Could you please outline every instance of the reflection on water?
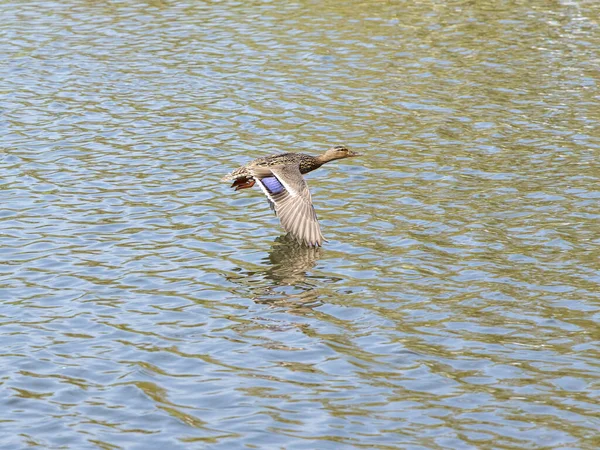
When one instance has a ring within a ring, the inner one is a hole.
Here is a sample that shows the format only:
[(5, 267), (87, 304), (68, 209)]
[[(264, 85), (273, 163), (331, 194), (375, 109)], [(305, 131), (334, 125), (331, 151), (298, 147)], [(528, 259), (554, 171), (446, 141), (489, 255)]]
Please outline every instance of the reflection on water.
[(267, 256), (260, 260), (259, 264), (250, 270), (240, 267), (232, 268), (233, 273), (225, 275), (228, 280), (240, 286), (241, 290), (235, 292), (252, 292), (251, 299), (257, 303), (267, 303), (273, 305), (288, 305), (294, 308), (305, 305), (315, 306), (320, 292), (313, 276), (307, 279), (309, 273), (315, 266), (321, 256), (322, 248), (307, 247), (300, 244), (290, 235), (286, 234), (276, 238), (273, 242)]
[(305, 280), (307, 272), (313, 268), (321, 256), (321, 248), (317, 247), (307, 247), (300, 244), (288, 234), (276, 238), (269, 254), (268, 261), (271, 266), (265, 273), (266, 277), (280, 284), (289, 285), (296, 285)]

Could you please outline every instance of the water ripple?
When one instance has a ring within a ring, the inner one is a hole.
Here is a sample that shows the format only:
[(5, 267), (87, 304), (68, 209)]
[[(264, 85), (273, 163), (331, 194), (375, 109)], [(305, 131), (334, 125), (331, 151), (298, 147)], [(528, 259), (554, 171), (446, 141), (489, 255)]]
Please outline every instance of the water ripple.
[[(311, 449), (378, 448), (597, 448), (599, 280), (598, 248), (598, 88), (595, 79), (598, 7), (591, 1), (515, 4), (329, 2), (276, 4), (267, 2), (43, 2), (5, 7), (0, 113), (3, 205), (0, 211), (0, 330), (4, 343), (0, 368), (3, 441), (0, 448), (233, 448), (242, 447)], [(328, 165), (307, 177), (328, 244), (322, 249), (304, 249), (285, 237), (259, 191), (232, 192), (218, 180), (225, 173), (252, 158), (283, 150), (314, 152), (342, 142), (366, 154), (362, 159)]]

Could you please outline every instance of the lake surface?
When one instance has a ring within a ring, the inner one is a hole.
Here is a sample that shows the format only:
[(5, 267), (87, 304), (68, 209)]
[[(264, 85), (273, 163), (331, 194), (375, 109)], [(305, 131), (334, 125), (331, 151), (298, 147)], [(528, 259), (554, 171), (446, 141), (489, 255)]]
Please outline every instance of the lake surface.
[[(332, 449), (595, 449), (600, 447), (600, 217), (600, 7), (596, 1), (347, 1), (64, 1), (2, 2), (0, 86), (1, 202), (0, 214), (0, 449)], [(286, 238), (258, 188), (235, 192), (219, 180), (225, 173), (254, 158), (283, 150), (316, 153), (343, 143), (364, 156), (332, 163), (307, 177), (327, 242), (322, 249), (303, 249)]]

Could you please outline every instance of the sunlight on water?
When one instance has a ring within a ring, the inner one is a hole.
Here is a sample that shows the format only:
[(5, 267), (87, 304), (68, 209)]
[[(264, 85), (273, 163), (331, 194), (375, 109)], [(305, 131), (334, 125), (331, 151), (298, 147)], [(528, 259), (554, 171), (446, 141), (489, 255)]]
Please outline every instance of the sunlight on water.
[[(401, 448), (529, 448), (594, 449), (598, 447), (598, 356), (600, 296), (599, 179), (598, 5), (594, 2), (244, 2), (59, 2), (5, 3), (0, 78), (2, 193), (0, 249), (2, 365), (2, 448), (284, 448), (288, 449)], [(306, 176), (327, 242), (322, 249), (303, 248), (285, 236), (258, 188), (235, 192), (219, 178), (250, 159), (280, 151), (319, 153), (334, 144), (345, 144), (364, 155), (326, 166)]]

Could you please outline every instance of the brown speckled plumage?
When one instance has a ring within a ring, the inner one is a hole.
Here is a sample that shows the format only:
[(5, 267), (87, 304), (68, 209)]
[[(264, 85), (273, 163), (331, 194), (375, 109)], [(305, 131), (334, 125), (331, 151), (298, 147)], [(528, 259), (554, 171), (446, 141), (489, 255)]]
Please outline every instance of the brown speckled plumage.
[(302, 175), (312, 171), (330, 161), (359, 155), (343, 146), (337, 146), (331, 148), (321, 155), (315, 156), (299, 153), (286, 153), (272, 155), (256, 159), (223, 177), (221, 181), (234, 181), (232, 186), (237, 190), (252, 187), (256, 182), (267, 197), (271, 207), (279, 217), (283, 228), (301, 243), (310, 246), (321, 246), (324, 240), (312, 205), (311, 196), (306, 183)]

